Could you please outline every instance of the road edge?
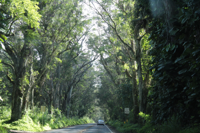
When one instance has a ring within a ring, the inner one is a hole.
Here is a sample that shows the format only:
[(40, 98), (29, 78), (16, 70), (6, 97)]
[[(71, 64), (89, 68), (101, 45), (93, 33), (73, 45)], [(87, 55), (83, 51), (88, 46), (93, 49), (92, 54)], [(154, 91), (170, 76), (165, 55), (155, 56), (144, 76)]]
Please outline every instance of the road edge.
[(108, 126), (109, 128), (112, 132), (113, 133), (122, 133), (120, 132), (116, 129), (116, 128), (112, 126), (107, 124), (107, 128)]
[(112, 133), (113, 133), (112, 130), (109, 129), (107, 125), (103, 125), (106, 126), (108, 130)]

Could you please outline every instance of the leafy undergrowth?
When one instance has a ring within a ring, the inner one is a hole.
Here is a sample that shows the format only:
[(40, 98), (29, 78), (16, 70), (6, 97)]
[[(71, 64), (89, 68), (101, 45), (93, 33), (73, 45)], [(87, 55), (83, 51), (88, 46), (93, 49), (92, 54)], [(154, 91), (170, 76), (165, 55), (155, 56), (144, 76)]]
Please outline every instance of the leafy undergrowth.
[(135, 124), (129, 123), (129, 121), (128, 120), (121, 122), (123, 121), (115, 120), (116, 121), (111, 120), (107, 123), (111, 126), (115, 127), (119, 132), (126, 133), (199, 133), (200, 131), (200, 124), (192, 124), (187, 126), (189, 127), (182, 127), (178, 118), (174, 117), (170, 118), (169, 120), (162, 124), (153, 125), (151, 122), (151, 119), (149, 115), (141, 112), (140, 111), (139, 116), (145, 121), (146, 121), (145, 125), (141, 126), (139, 124)]
[(128, 122), (124, 122), (116, 120), (115, 121), (111, 120), (113, 121), (109, 121), (108, 124), (109, 125), (113, 127), (120, 132), (125, 133), (199, 133), (200, 131), (200, 125), (198, 125), (187, 127), (182, 127), (177, 123), (174, 121), (167, 122), (160, 125), (153, 125), (149, 122), (148, 122), (143, 126), (141, 126), (137, 124), (132, 124)]
[(47, 112), (41, 113), (40, 110), (41, 109), (35, 108), (33, 110), (27, 111), (26, 115), (23, 116), (23, 118), (17, 121), (8, 124), (4, 123), (10, 119), (10, 109), (6, 108), (1, 108), (0, 113), (4, 115), (0, 115), (0, 132), (3, 133), (7, 133), (9, 128), (11, 130), (30, 131), (42, 131), (60, 128), (75, 125), (77, 125), (89, 123), (93, 123), (95, 122), (87, 117), (79, 118), (75, 117), (71, 118), (66, 118), (63, 114), (62, 115), (60, 110), (56, 109), (53, 110), (54, 114), (53, 112), (54, 115), (48, 114)]
[(109, 125), (116, 128), (116, 130), (120, 131), (118, 132), (127, 133), (137, 133), (137, 132), (141, 127), (137, 124), (132, 124), (127, 121), (122, 122), (122, 121), (117, 120), (115, 121), (109, 121), (108, 124)]
[(198, 125), (193, 126), (195, 125), (191, 125), (187, 127), (183, 127), (175, 121), (171, 120), (173, 121), (169, 121), (164, 123), (160, 125), (152, 125), (151, 123), (147, 123), (140, 129), (139, 129), (137, 133), (199, 133), (200, 129), (199, 127), (200, 125), (196, 126)]

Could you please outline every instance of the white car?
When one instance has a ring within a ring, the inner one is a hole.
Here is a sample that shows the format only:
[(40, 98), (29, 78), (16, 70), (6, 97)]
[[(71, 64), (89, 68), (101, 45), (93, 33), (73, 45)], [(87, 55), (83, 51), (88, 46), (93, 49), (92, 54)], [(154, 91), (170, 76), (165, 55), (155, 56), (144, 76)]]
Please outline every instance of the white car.
[(98, 120), (97, 123), (97, 125), (105, 125), (104, 120)]

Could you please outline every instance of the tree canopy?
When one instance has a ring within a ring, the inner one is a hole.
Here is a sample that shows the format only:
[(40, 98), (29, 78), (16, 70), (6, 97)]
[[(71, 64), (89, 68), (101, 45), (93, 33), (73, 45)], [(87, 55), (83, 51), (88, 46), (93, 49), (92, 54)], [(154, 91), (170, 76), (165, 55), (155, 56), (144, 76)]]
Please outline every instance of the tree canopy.
[[(200, 2), (195, 0), (100, 0), (11, 0), (2, 0), (0, 3), (0, 41), (1, 45), (0, 52), (0, 107), (10, 108), (11, 114), (10, 119), (5, 122), (10, 123), (20, 120), (36, 107), (46, 106), (48, 110), (46, 114), (59, 116), (60, 112), (68, 119), (73, 117), (78, 118), (86, 116), (92, 118), (96, 121), (101, 117), (111, 125), (119, 127), (121, 132), (157, 132), (161, 133), (170, 132), (178, 132), (187, 131), (187, 128), (196, 128), (200, 122), (200, 93), (199, 86), (200, 38), (199, 24), (200, 20)], [(174, 121), (181, 128), (174, 131), (164, 130), (164, 127)], [(124, 109), (129, 107), (130, 113), (125, 116)]]

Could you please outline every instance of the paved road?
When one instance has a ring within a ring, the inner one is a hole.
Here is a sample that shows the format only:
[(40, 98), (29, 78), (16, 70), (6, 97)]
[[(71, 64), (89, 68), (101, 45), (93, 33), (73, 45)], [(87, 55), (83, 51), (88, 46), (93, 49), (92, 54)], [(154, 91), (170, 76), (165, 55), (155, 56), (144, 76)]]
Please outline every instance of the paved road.
[(112, 131), (105, 125), (106, 126), (102, 125), (96, 125), (95, 123), (95, 125), (83, 132), (84, 133), (112, 133)]
[(79, 125), (66, 128), (53, 130), (49, 131), (45, 131), (44, 133), (112, 133), (110, 129), (107, 129), (109, 128), (105, 125), (106, 126), (101, 125), (97, 125), (93, 123), (89, 124), (81, 125)]

